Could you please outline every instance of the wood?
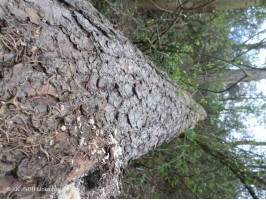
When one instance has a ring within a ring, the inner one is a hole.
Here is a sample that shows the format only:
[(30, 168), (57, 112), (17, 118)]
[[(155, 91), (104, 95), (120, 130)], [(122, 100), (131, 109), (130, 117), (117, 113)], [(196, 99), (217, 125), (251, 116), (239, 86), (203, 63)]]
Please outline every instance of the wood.
[[(198, 111), (191, 110), (196, 103), (189, 93), (176, 86), (150, 61), (104, 18), (99, 14), (87, 0), (44, 0), (40, 1), (24, 0), (16, 1), (0, 0), (0, 40), (0, 50), (1, 54), (0, 67), (2, 74), (0, 81), (0, 125), (4, 133), (0, 130), (0, 179), (7, 177), (23, 182), (25, 186), (48, 188), (54, 187), (60, 189), (73, 182), (78, 189), (82, 198), (107, 198), (118, 195), (122, 188), (120, 180), (123, 168), (127, 166), (129, 162), (147, 153), (161, 144), (174, 138), (185, 129), (193, 128), (198, 121), (205, 118), (206, 114), (202, 107), (198, 105)], [(0, 190), (0, 197), (20, 198), (24, 197), (39, 198), (57, 198), (58, 192), (30, 192), (17, 191), (3, 194)]]
[[(183, 12), (210, 12), (226, 10), (234, 9), (245, 8), (253, 6), (264, 6), (266, 5), (266, 1), (264, 0), (233, 0), (235, 1), (229, 0), (211, 0), (207, 1), (200, 1), (200, 2), (196, 4), (189, 0), (186, 4), (182, 5), (182, 8)], [(181, 10), (180, 3), (185, 1), (173, 0), (156, 0), (158, 1), (152, 0), (137, 0), (131, 2), (131, 7), (138, 9), (148, 10), (161, 11), (165, 10), (172, 11), (176, 11), (176, 9)]]
[[(241, 78), (245, 76), (245, 74), (240, 70), (228, 70), (220, 75), (216, 73), (215, 74), (199, 75), (198, 75), (196, 79), (200, 84), (207, 83), (234, 83), (241, 79)], [(266, 78), (266, 70), (252, 69), (248, 69), (250, 70), (245, 70), (248, 75), (248, 76), (241, 81), (241, 83), (245, 82), (254, 81), (258, 81)]]

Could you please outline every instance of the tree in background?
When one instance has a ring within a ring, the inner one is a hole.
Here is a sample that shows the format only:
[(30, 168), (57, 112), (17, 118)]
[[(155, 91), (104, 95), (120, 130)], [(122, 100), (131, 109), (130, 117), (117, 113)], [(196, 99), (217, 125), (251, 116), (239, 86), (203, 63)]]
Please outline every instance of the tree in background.
[(265, 6), (266, 4), (265, 0), (237, 0), (233, 1), (229, 0), (193, 0), (178, 0), (180, 1), (174, 0), (135, 0), (131, 2), (131, 6), (134, 7), (134, 6), (138, 9), (150, 10), (161, 11), (167, 10), (170, 11), (176, 11), (177, 9), (182, 10), (186, 12), (211, 12), (234, 9), (245, 8), (252, 6)]

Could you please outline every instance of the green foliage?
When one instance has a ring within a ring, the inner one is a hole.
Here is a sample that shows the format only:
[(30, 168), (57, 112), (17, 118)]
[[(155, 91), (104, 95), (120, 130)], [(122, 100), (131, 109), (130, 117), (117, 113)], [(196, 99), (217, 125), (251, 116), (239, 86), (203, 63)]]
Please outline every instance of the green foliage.
[[(225, 52), (227, 43), (224, 36), (229, 34), (229, 30), (225, 28), (225, 20), (226, 14), (222, 13), (217, 16), (207, 15), (199, 21), (197, 16), (189, 15), (189, 23), (187, 20), (175, 15), (167, 15), (168, 18), (174, 18), (172, 24), (166, 25), (161, 16), (160, 19), (148, 19), (145, 24), (133, 38), (135, 42), (139, 47), (141, 49), (154, 60), (161, 69), (168, 73), (171, 78), (185, 89), (195, 91), (199, 88), (196, 79), (197, 75), (203, 72), (210, 71), (217, 68), (217, 64), (221, 63), (223, 66), (227, 64), (215, 59), (208, 59), (203, 55), (210, 53), (215, 54), (222, 53), (223, 58), (230, 57), (231, 52)], [(183, 26), (182, 23), (188, 23), (188, 26)], [(216, 30), (218, 34), (213, 34), (213, 30)], [(175, 29), (175, 27), (182, 27), (182, 29)]]
[[(102, 14), (108, 19), (110, 20), (111, 16), (111, 10), (109, 6), (108, 5), (105, 0), (92, 0), (92, 2), (97, 10)], [(109, 0), (107, 1), (113, 4), (113, 5), (118, 6), (121, 0)]]
[(149, 172), (150, 174), (149, 170), (145, 170), (145, 172), (139, 177), (134, 173), (133, 172), (128, 175), (128, 177), (132, 179), (134, 182), (139, 183), (143, 183), (149, 176)]
[[(203, 99), (199, 96), (198, 98), (205, 102), (204, 105), (205, 110), (209, 113), (207, 119), (199, 126), (193, 130), (185, 129), (183, 134), (168, 144), (166, 144), (150, 154), (151, 158), (136, 161), (142, 168), (151, 170), (150, 176), (145, 181), (154, 183), (152, 187), (156, 186), (156, 198), (250, 198), (249, 190), (254, 190), (259, 197), (265, 196), (266, 192), (266, 184), (264, 180), (266, 177), (263, 169), (265, 157), (262, 154), (256, 153), (252, 150), (244, 150), (227, 141), (228, 135), (233, 128), (230, 123), (220, 121), (220, 114), (226, 110), (224, 102), (220, 100), (223, 96), (212, 93), (207, 93)], [(232, 122), (232, 126), (241, 128), (241, 123), (235, 121), (231, 118), (227, 121)], [(220, 89), (218, 86), (212, 85), (209, 89)], [(256, 165), (256, 169), (252, 170), (247, 166)], [(192, 106), (190, 110), (197, 110), (196, 106)], [(164, 190), (167, 186), (167, 192), (163, 193), (160, 191)], [(151, 198), (147, 192), (145, 198)], [(251, 142), (250, 145), (257, 145), (253, 142)], [(139, 177), (143, 176), (140, 173)]]
[(190, 141), (194, 141), (195, 133), (192, 129), (185, 129), (184, 132), (186, 136), (186, 138)]

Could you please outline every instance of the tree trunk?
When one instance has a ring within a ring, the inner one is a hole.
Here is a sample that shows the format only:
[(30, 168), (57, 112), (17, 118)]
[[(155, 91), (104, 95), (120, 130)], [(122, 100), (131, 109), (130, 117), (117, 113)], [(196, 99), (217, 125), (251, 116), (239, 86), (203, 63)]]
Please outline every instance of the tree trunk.
[(0, 139), (0, 197), (19, 198), (47, 198), (64, 197), (102, 198), (106, 198), (117, 195), (121, 189), (120, 179), (122, 174), (121, 170), (127, 166), (130, 161), (144, 155), (159, 145), (172, 139), (178, 135), (185, 129), (193, 128), (198, 121), (205, 119), (206, 113), (200, 105), (195, 112), (195, 103), (190, 94), (176, 86), (118, 31), (114, 30), (111, 24), (98, 13), (87, 0), (44, 0), (40, 1), (24, 0), (16, 1), (0, 0)]
[[(203, 84), (204, 83), (234, 83), (238, 81), (243, 77), (246, 75), (240, 70), (229, 70), (231, 71), (227, 71), (220, 75), (215, 73), (216, 74), (198, 75), (196, 79), (199, 83)], [(247, 77), (240, 81), (242, 82), (257, 81), (266, 78), (266, 70), (249, 69), (251, 70), (246, 70), (248, 77)]]
[[(264, 6), (266, 5), (266, 1), (264, 0), (233, 0), (235, 1), (229, 0), (210, 0), (208, 1), (202, 1), (196, 4), (191, 1), (188, 2), (183, 5), (183, 11), (190, 12), (212, 12), (217, 10), (217, 11), (234, 9), (251, 7), (252, 6)], [(156, 0), (158, 1), (152, 0), (137, 0), (133, 2), (131, 2), (131, 6), (136, 8), (139, 9), (150, 10), (159, 11), (166, 10), (175, 11), (179, 6), (180, 8), (180, 1), (176, 0)]]

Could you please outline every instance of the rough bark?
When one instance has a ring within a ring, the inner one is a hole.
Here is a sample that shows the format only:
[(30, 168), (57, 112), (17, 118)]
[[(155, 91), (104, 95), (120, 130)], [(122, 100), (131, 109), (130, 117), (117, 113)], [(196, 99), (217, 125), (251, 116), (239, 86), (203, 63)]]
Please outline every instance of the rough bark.
[(162, 73), (137, 49), (124, 37), (85, 0), (44, 0), (40, 1), (28, 0), (0, 0), (0, 69), (1, 73), (0, 84), (0, 197), (20, 198), (25, 197), (30, 198), (45, 197), (56, 198), (59, 194), (57, 190), (47, 191), (24, 191), (22, 189), (39, 187), (45, 189), (54, 187), (60, 189), (73, 182), (83, 198), (105, 198), (117, 195), (121, 189), (120, 178), (122, 174), (122, 169), (127, 166), (130, 161), (145, 154), (159, 145), (172, 139), (182, 132), (185, 128), (193, 128), (198, 121), (204, 119), (206, 114), (200, 105), (197, 111), (191, 109), (195, 103), (190, 94), (176, 86)]
[(256, 81), (261, 80), (266, 78), (266, 70), (254, 69), (248, 69), (250, 70), (245, 70), (248, 75), (247, 77), (242, 80), (240, 79), (243, 78), (245, 75), (242, 70), (230, 70), (225, 72), (220, 75), (216, 73), (212, 74), (202, 75), (198, 75), (197, 77), (197, 81), (202, 84), (205, 83), (234, 83), (240, 80), (241, 80), (240, 82), (244, 83), (242, 82)]
[[(218, 11), (225, 10), (236, 9), (241, 8), (245, 8), (253, 6), (264, 6), (266, 5), (266, 1), (264, 0), (233, 0), (235, 1), (229, 0), (211, 0), (207, 1), (202, 1), (195, 3), (192, 1), (184, 1), (182, 2), (187, 2), (186, 3), (182, 5), (182, 10), (185, 12), (212, 12), (218, 10)], [(180, 9), (180, 3), (181, 1), (175, 0), (156, 0), (158, 1), (150, 0), (135, 0), (137, 1), (131, 3), (131, 7), (135, 7), (138, 9), (150, 10), (161, 11), (163, 10), (174, 11), (178, 8)]]

